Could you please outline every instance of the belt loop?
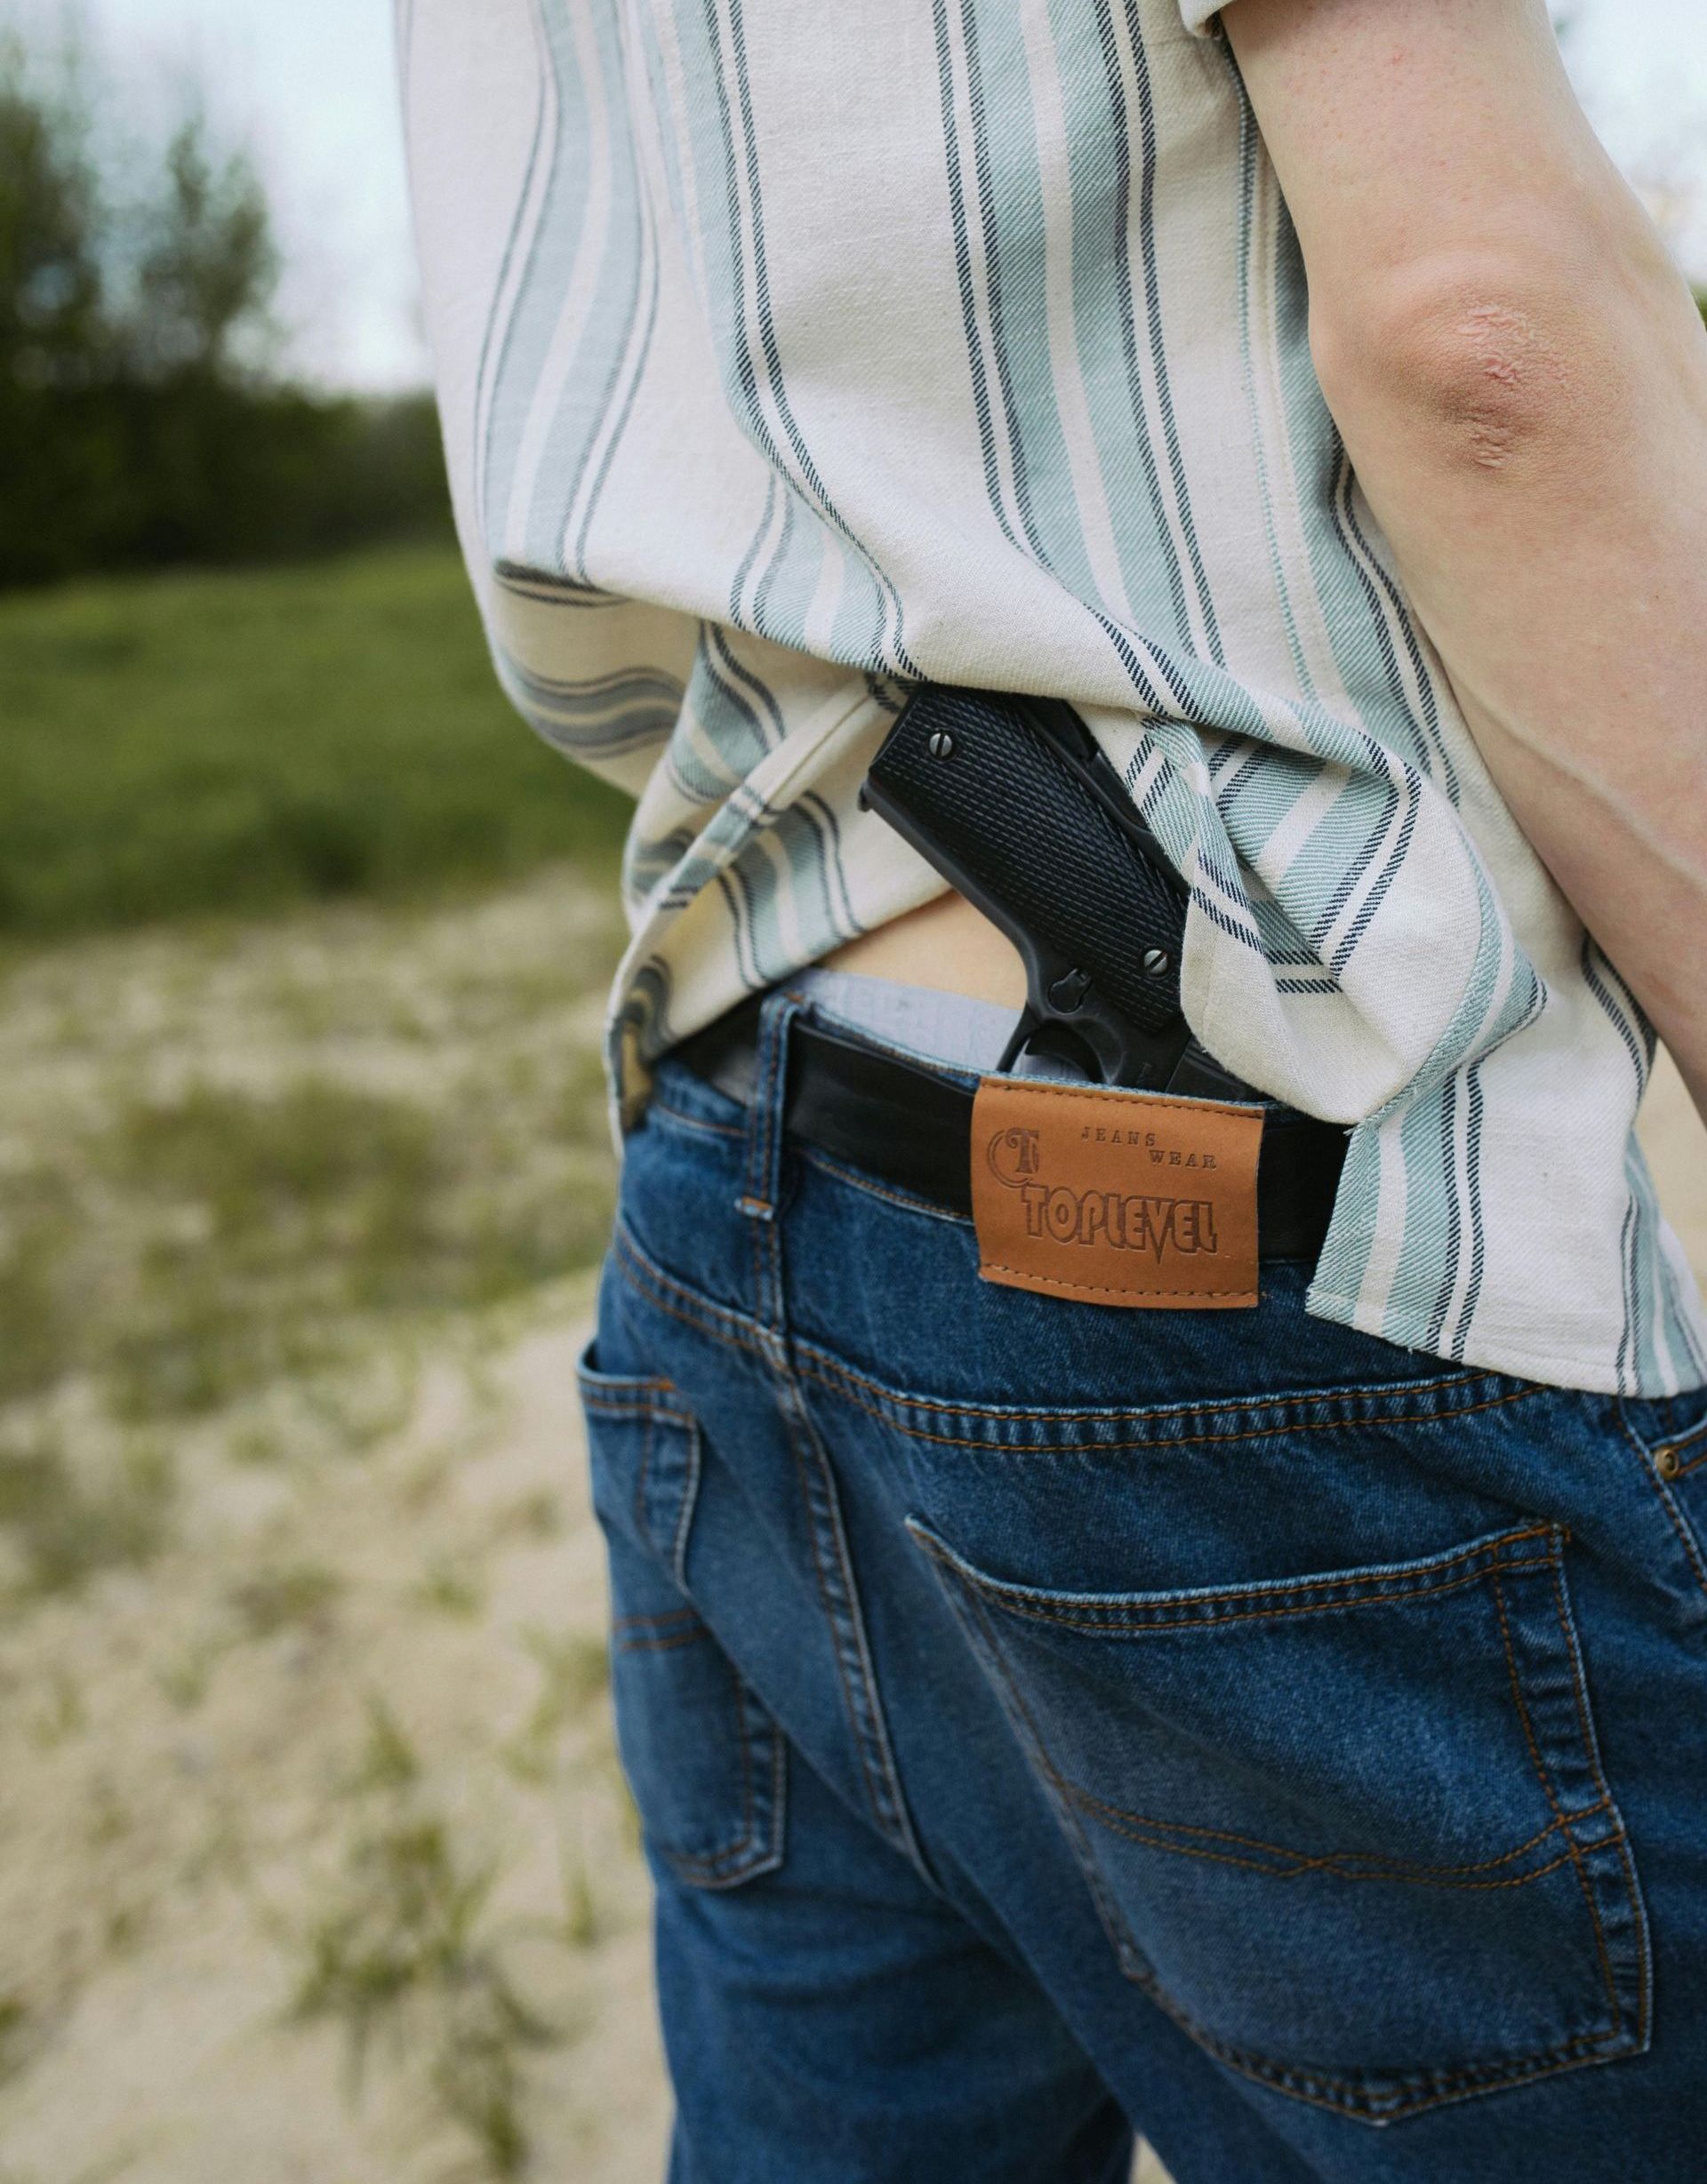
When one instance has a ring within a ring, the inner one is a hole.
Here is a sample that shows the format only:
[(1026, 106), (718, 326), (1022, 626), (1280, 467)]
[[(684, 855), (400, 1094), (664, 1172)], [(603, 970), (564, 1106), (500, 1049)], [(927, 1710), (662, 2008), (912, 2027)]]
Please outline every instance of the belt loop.
[(738, 1210), (751, 1219), (773, 1221), (780, 1204), (787, 1084), (786, 1062), (789, 1028), (803, 1009), (794, 995), (778, 988), (767, 994), (760, 1011), (752, 1088), (749, 1104), (742, 1193), (737, 1202)]

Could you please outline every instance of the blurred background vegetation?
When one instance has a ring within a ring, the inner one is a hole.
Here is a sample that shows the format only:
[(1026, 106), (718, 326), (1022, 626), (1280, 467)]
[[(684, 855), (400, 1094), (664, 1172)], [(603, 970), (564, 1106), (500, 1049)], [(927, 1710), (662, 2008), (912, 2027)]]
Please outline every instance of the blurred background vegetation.
[[(498, 693), (453, 538), (431, 401), (405, 382), (357, 392), (303, 364), (287, 299), (303, 220), (287, 236), (252, 146), (192, 70), (164, 101), (52, 0), (0, 0), (0, 2184), (419, 2184), (530, 2172), (611, 2184), (655, 2177), (664, 2107), (647, 1997), (644, 1882), (605, 1720), (600, 1557), (575, 1450), (572, 1370), (612, 1201), (597, 1024), (621, 940), (613, 883), (624, 806), (526, 734)], [(293, 127), (338, 102), (380, 1), (298, 0), (287, 12), (228, 1), (298, 63)], [(349, 160), (395, 127), (385, 86)]]
[(663, 2103), (648, 2009), (641, 1869), (603, 1709), (602, 1574), (575, 1453), (573, 1369), (613, 1194), (597, 1027), (621, 940), (613, 883), (623, 804), (523, 731), (498, 692), (452, 532), (435, 412), (425, 391), (346, 391), (300, 369), (280, 284), (291, 268), (259, 164), (191, 76), (162, 101), (76, 21), (38, 8), (34, 36), (0, 27), (0, 2184), (264, 2184), (307, 2176), (384, 2184), (548, 2172), (605, 2184), (655, 2174)]
[(16, 32), (0, 33), (0, 935), (41, 936), (196, 912), (269, 909), (296, 900), (421, 889), (511, 875), (553, 858), (609, 859), (621, 821), (621, 802), (517, 733), (495, 689), (454, 549), (436, 416), (428, 393), (357, 396), (292, 384), (272, 304), (282, 260), (258, 172), (242, 148), (225, 143), (192, 90), (162, 141), (140, 156), (111, 112), (115, 86), (72, 39), (34, 50)]
[(100, 570), (287, 559), (404, 535), (449, 540), (437, 424), (426, 394), (370, 400), (309, 392), (278, 377), (277, 331), (268, 315), (281, 266), (266, 197), (251, 159), (226, 143), (193, 96), (140, 172), (119, 151), (124, 140), (106, 105), (114, 90), (74, 42), (42, 53), (14, 31), (0, 35), (0, 586), (28, 584)]
[(195, 82), (182, 84), (156, 141), (139, 144), (122, 116), (123, 85), (68, 17), (46, 37), (0, 27), (0, 944), (203, 913), (239, 914), (338, 896), (399, 896), (514, 876), (557, 859), (609, 871), (623, 820), (621, 799), (518, 734), (494, 686), (454, 548), (435, 410), (427, 391), (354, 395), (297, 382), (274, 301), (284, 260), (256, 162), (218, 124)]

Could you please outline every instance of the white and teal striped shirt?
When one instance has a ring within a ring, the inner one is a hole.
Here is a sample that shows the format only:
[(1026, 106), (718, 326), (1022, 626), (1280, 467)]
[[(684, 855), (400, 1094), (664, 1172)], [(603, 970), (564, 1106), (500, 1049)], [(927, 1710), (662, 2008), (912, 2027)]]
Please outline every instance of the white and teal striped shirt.
[(1182, 984), (1193, 1028), (1222, 1062), (1283, 1101), (1357, 1126), (1310, 1300), (1314, 1312), (1453, 1359), (1586, 1388), (1665, 1395), (1707, 1380), (1707, 1327), (1631, 1133), (1652, 1044), (1635, 1002), (1542, 869), (1493, 788), (1347, 461), (1310, 368), (1296, 241), (1228, 49), (1201, 29), (1202, 1), (1083, 0), (399, 0), (399, 35), (419, 241), (458, 516), (502, 680), (542, 736), (638, 796), (623, 883), (633, 933), (613, 1007), (613, 1064), (629, 1108), (644, 1097), (648, 1060), (741, 997), (937, 892), (935, 876), (856, 800), (863, 769), (916, 677), (1062, 695), (1081, 710), (1192, 888)]

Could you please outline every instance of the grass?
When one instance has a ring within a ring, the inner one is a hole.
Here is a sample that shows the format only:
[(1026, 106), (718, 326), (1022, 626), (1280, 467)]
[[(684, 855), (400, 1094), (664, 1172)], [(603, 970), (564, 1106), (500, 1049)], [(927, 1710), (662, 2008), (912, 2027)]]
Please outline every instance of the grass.
[(98, 1480), (79, 1476), (62, 1448), (48, 1440), (10, 1448), (0, 1446), (0, 1529), (19, 1564), (18, 1588), (27, 1594), (75, 1590), (103, 1569), (147, 1564), (168, 1538), (176, 1481), (166, 1453), (152, 1446), (132, 1448)]
[(463, 1866), (441, 1819), (400, 1807), (363, 1836), (352, 1850), (338, 1894), (303, 1935), (304, 1961), (290, 2012), (299, 2023), (327, 2019), (342, 2028), (352, 2084), (358, 2090), (374, 2040), (389, 2035), (425, 2060), (431, 2091), (475, 2141), (490, 2175), (517, 2174), (528, 2149), (520, 2112), (521, 2052), (562, 2036), (527, 2004), (510, 1971), (501, 1942), (482, 1931), (494, 1876), (491, 1868)]
[(454, 884), (505, 878), (559, 858), (613, 866), (627, 804), (537, 742), (498, 693), (461, 562), (448, 547), (398, 547), (306, 568), (86, 581), (0, 601), (0, 934), (36, 938), (195, 915), (267, 912), (303, 900), (430, 893)]
[[(623, 806), (537, 743), (497, 695), (460, 567), (448, 553), (402, 548), (314, 569), (78, 585), (0, 605), (0, 1763), (31, 1788), (9, 1809), (0, 1905), (10, 1943), (0, 2012), (7, 2179), (180, 2173), (177, 2156), (228, 2129), (250, 2146), (249, 2080), (269, 2097), (245, 2011), (276, 2004), (301, 2031), (278, 2045), (336, 2110), (339, 2053), (362, 2095), (345, 2121), (304, 2114), (305, 2147), (348, 2146), (346, 2173), (494, 2180), (536, 2172), (529, 2147), (613, 2145), (618, 2132), (577, 2058), (618, 1988), (637, 2032), (642, 1975), (631, 1945), (644, 1888), (602, 1710), (607, 1663), (595, 1603), (569, 1596), (542, 1551), (589, 1523), (559, 1476), (573, 1355), (551, 1314), (585, 1311), (584, 1270), (604, 1248), (613, 1181), (597, 1024), (622, 939), (613, 878)], [(138, 1980), (216, 2031), (193, 1965), (210, 1918), (248, 1971), (231, 2013), (229, 2071), (181, 2083), (153, 2059), (142, 2132), (87, 2112), (72, 2006), (84, 1988)], [(366, 1740), (349, 1748), (349, 1695), (367, 1688)], [(533, 1342), (548, 1346), (551, 1393), (536, 1385)]]
[(299, 1934), (299, 1972), (287, 2014), (297, 2023), (329, 2022), (341, 2029), (351, 2090), (359, 2094), (373, 2049), (382, 2042), (424, 2077), (427, 2094), (469, 2141), (477, 2173), (495, 2180), (517, 2176), (527, 2164), (531, 2140), (524, 2118), (527, 2052), (561, 2044), (567, 2035), (525, 1995), (512, 1961), (528, 1930), (493, 1918), (490, 1901), (498, 1869), (467, 1859), (442, 1818), (421, 1797), (421, 1761), (406, 1734), (381, 1703), (370, 1706), (368, 1746), (349, 1783), (368, 1809), (326, 1900)]
[(229, 1598), (246, 1637), (266, 1640), (286, 1629), (322, 1624), (343, 1590), (343, 1581), (336, 1572), (322, 1564), (303, 1562), (253, 1572), (231, 1588)]
[[(535, 1197), (517, 1167), (503, 1171), (501, 1116), (474, 1100), (436, 1106), (306, 1077), (267, 1093), (194, 1084), (180, 1098), (132, 1101), (104, 1132), (40, 1141), (37, 1166), (0, 1182), (0, 1223), (12, 1199), (26, 1208), (0, 1244), (0, 1302), (7, 1334), (0, 1351), (0, 1398), (38, 1395), (79, 1370), (103, 1375), (116, 1414), (132, 1420), (200, 1414), (281, 1373), (307, 1373), (344, 1358), (377, 1316), (485, 1305), (589, 1263), (601, 1246), (610, 1194), (605, 1176), (591, 1172)], [(605, 1124), (596, 1066), (572, 1056), (538, 1109), (540, 1140), (527, 1165), (537, 1180), (542, 1158), (597, 1149)]]
[(0, 1991), (0, 2081), (11, 2075), (20, 2066), (29, 2021), (28, 2007), (22, 1998), (14, 1993)]
[(560, 1752), (564, 1730), (607, 1692), (609, 1676), (608, 1647), (603, 1636), (531, 1628), (522, 1632), (522, 1642), (540, 1671), (540, 1687), (529, 1715), (501, 1750), (500, 1757), (517, 1780), (542, 1786), (551, 1781)]
[[(13, 1115), (13, 1156), (0, 1158), (0, 1407), (93, 1372), (130, 1420), (204, 1414), (268, 1380), (314, 1374), (378, 1316), (477, 1307), (584, 1265), (599, 1249), (608, 1209), (600, 1076), (587, 1034), (530, 1047), (518, 1031), (553, 1020), (610, 971), (614, 931), (562, 934), (566, 950), (445, 955), (412, 982), (406, 916), (365, 991), (312, 935), (306, 969), (281, 945), (268, 991), (204, 1042), (207, 1069), (164, 1089), (149, 1083), (142, 1025), (98, 1116)], [(536, 741), (498, 693), (461, 565), (452, 549), (412, 545), (304, 568), (84, 582), (0, 602), (0, 931), (14, 972), (47, 961), (54, 940), (104, 928), (212, 917), (205, 932), (241, 934), (233, 914), (299, 912), (339, 896), (476, 904), (473, 887), (549, 864), (610, 895), (624, 803)], [(52, 997), (60, 1059), (102, 1052), (140, 986), (97, 995), (81, 952), (60, 957)], [(460, 1084), (349, 1082), (344, 1057), (380, 1036), (429, 1061), (457, 1038), (495, 1057)], [(276, 1059), (239, 1084), (220, 1081), (228, 1047), (259, 1038)], [(219, 948), (187, 948), (170, 975), (191, 991), (220, 975)]]
[[(586, 1021), (617, 944), (613, 920), (589, 924), (585, 886), (546, 879), (538, 914), (491, 928), (482, 906), (361, 918), (320, 950), (315, 1020), (306, 1032), (294, 1020), (292, 985), (309, 922), (299, 917), (223, 949), (187, 941), (196, 974), (143, 968), (124, 941), (39, 953), (34, 972), (0, 981), (0, 1038), (15, 1058), (0, 1098), (0, 1407), (44, 1398), (79, 1377), (98, 1386), (107, 1412), (127, 1425), (206, 1415), (272, 1380), (304, 1382), (364, 1353), (381, 1327), (494, 1304), (589, 1264), (603, 1249), (612, 1186), (603, 1078)], [(112, 1020), (146, 994), (135, 1031), (114, 1030), (89, 1097), (64, 1105), (64, 1078), (88, 1067), (84, 1015)], [(66, 983), (82, 995), (81, 1013), (42, 1028)], [(409, 995), (432, 996), (436, 1036), (422, 1039)], [(158, 1084), (157, 1060), (170, 1052), (182, 1062)], [(559, 956), (553, 992), (541, 973)]]

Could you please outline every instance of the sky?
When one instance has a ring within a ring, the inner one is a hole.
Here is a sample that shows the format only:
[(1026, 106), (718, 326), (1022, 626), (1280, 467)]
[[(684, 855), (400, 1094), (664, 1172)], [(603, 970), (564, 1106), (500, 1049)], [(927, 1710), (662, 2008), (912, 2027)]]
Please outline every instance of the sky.
[[(428, 368), (417, 312), (392, 57), (390, 0), (73, 0), (91, 42), (144, 130), (152, 113), (164, 116), (187, 79), (204, 86), (210, 111), (225, 131), (250, 142), (268, 188), (287, 267), (278, 301), (295, 369), (321, 384), (382, 391), (423, 384)], [(1707, 8), (1703, 0), (1559, 0), (1554, 12), (1572, 18), (1566, 52), (1585, 103), (1613, 154), (1639, 183), (1681, 180), (1688, 203), (1655, 204), (1672, 225), (1671, 244), (1695, 276), (1707, 280)], [(0, 17), (38, 28), (60, 18), (66, 0), (0, 0)]]

